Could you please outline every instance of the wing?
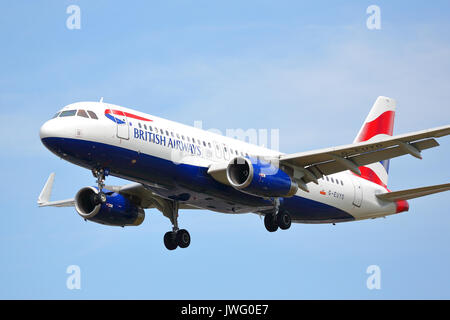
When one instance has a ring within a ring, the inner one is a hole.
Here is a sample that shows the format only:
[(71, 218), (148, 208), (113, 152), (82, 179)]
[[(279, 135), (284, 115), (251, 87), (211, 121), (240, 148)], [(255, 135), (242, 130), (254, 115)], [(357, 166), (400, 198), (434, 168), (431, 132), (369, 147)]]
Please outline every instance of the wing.
[(358, 167), (408, 154), (421, 159), (421, 151), (427, 149), (439, 146), (438, 142), (434, 138), (445, 136), (450, 134), (450, 125), (446, 126), (385, 138), (375, 141), (363, 142), (336, 147), (287, 155), (281, 155), (279, 159), (280, 165), (284, 165), (294, 169), (294, 178), (306, 183), (313, 181), (315, 182), (324, 175), (328, 175), (343, 171), (350, 170), (359, 175), (360, 173)]
[(392, 201), (407, 200), (416, 198), (432, 194), (446, 191), (450, 190), (450, 183), (445, 184), (437, 185), (432, 186), (423, 187), (412, 189), (403, 190), (394, 192), (389, 192), (376, 195), (380, 200), (388, 201)]
[(48, 178), (46, 183), (43, 188), (38, 198), (38, 206), (41, 207), (49, 206), (60, 207), (67, 207), (74, 206), (74, 198), (70, 199), (55, 201), (50, 201), (54, 179), (55, 177), (55, 173), (51, 173)]
[[(151, 190), (147, 188), (143, 185), (139, 183), (132, 183), (122, 186), (105, 186), (105, 188), (109, 190), (123, 195), (129, 198), (142, 208), (147, 209), (152, 208), (156, 208), (161, 211), (162, 210), (163, 202), (167, 200), (163, 198)], [(186, 204), (180, 203), (180, 209), (197, 209), (199, 208)]]
[[(144, 209), (151, 208), (156, 208), (160, 209), (164, 199), (162, 198), (152, 191), (146, 188), (141, 183), (132, 183), (122, 186), (105, 186), (107, 190), (121, 194), (128, 198), (136, 204)], [(50, 201), (54, 181), (55, 177), (55, 173), (51, 173), (48, 178), (38, 198), (37, 202), (39, 207), (53, 206), (54, 207), (70, 207), (75, 206), (75, 199), (73, 198), (64, 200)], [(180, 204), (180, 208), (185, 209), (197, 209), (196, 207), (185, 204)]]

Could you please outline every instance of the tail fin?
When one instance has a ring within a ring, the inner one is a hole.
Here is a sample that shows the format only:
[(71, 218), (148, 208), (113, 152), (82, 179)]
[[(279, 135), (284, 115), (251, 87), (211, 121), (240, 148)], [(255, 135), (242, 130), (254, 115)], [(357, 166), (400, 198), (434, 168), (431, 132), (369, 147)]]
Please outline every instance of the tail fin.
[[(395, 114), (396, 102), (395, 100), (387, 97), (379, 96), (375, 102), (366, 119), (354, 141), (354, 143), (366, 141), (375, 141), (378, 139), (388, 136), (392, 136), (393, 132)], [(361, 173), (361, 177), (368, 180), (383, 186), (386, 187), (388, 182), (389, 160), (385, 160), (380, 162), (361, 167), (359, 167)]]

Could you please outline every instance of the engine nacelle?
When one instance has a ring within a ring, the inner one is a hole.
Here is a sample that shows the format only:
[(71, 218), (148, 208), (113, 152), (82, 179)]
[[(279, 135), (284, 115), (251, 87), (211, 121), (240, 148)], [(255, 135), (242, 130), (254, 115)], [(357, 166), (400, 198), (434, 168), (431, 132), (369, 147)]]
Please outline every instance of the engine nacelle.
[(145, 217), (145, 213), (143, 209), (135, 205), (125, 197), (117, 193), (110, 192), (105, 189), (103, 191), (106, 196), (106, 202), (103, 203), (98, 200), (98, 189), (94, 187), (86, 187), (79, 190), (75, 197), (75, 206), (77, 213), (83, 218), (98, 223), (113, 226), (136, 226), (141, 224)]
[(236, 157), (230, 161), (226, 170), (226, 173), (228, 181), (234, 188), (249, 194), (267, 197), (290, 197), (296, 194), (298, 187), (297, 183), (285, 172), (271, 162), (252, 158), (251, 159), (240, 157)]

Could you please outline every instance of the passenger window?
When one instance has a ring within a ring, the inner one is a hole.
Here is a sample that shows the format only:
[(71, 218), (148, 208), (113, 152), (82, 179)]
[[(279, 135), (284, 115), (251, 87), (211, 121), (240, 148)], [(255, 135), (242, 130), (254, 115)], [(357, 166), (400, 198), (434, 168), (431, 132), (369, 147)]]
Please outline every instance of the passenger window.
[(342, 186), (344, 186), (342, 179), (341, 181), (340, 181)]
[(329, 178), (327, 176), (325, 177), (328, 182), (329, 180)]
[(190, 138), (188, 137), (186, 137), (188, 142), (190, 142)]
[(98, 119), (97, 115), (92, 111), (89, 110), (87, 111), (88, 113), (92, 120), (93, 119)]
[(169, 136), (169, 132), (167, 130), (165, 131), (167, 136)]
[(182, 140), (185, 140), (185, 138), (183, 134), (182, 136)]
[(60, 117), (64, 117), (75, 116), (77, 110), (68, 110), (61, 112), (62, 113), (58, 116)]
[(208, 147), (211, 148), (211, 144), (212, 143), (208, 142)]
[(206, 143), (207, 142), (203, 141), (203, 144), (206, 148)]
[(141, 123), (138, 123), (139, 128), (143, 128), (142, 127)]
[(152, 126), (148, 126), (151, 132), (152, 130), (153, 132), (153, 130)]
[(144, 129), (147, 130), (147, 127), (145, 123), (144, 125)]
[(330, 178), (332, 183), (334, 183), (334, 180), (331, 176)]
[(171, 136), (174, 137), (174, 133), (172, 132), (171, 131)]
[(178, 139), (180, 139), (180, 135), (177, 133), (176, 135)]

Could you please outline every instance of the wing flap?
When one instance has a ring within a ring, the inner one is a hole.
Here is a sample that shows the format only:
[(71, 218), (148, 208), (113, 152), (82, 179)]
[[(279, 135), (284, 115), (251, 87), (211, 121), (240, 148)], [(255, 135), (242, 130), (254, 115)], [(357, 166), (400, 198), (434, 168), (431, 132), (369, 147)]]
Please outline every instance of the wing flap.
[(377, 196), (380, 200), (389, 201), (393, 201), (391, 202), (402, 200), (407, 200), (425, 196), (433, 194), (450, 190), (450, 183), (445, 184), (437, 185), (404, 190), (379, 194)]

